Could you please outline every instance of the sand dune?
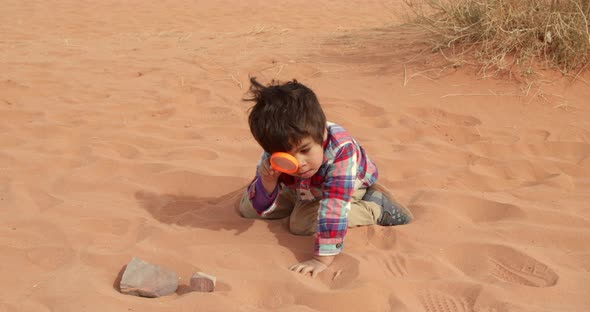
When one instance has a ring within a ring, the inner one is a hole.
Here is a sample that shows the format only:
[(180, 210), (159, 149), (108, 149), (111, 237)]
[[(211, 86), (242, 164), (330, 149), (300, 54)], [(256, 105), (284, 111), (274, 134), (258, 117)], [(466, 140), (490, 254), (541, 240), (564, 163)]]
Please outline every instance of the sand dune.
[[(429, 312), (498, 311), (590, 311), (590, 76), (584, 73), (576, 83), (550, 72), (542, 72), (544, 85), (525, 96), (522, 85), (507, 79), (481, 79), (469, 69), (426, 72), (435, 56), (412, 60), (419, 49), (413, 30), (398, 26), (402, 1), (301, 1), (294, 5), (279, 2), (195, 1), (152, 2), (134, 1), (67, 1), (4, 1), (0, 18), (0, 274), (2, 278), (0, 311), (425, 311)], [(315, 279), (290, 272), (287, 267), (310, 256), (311, 239), (288, 234), (286, 220), (256, 221), (239, 218), (234, 206), (252, 176), (260, 150), (246, 127), (248, 103), (242, 102), (250, 74), (264, 81), (295, 78), (316, 90), (330, 120), (341, 124), (357, 138), (380, 168), (380, 180), (411, 208), (416, 218), (410, 225), (388, 228), (375, 226), (350, 229), (344, 252), (329, 269)], [(121, 268), (134, 256), (176, 270), (181, 278), (177, 294), (153, 300), (119, 294), (117, 280)], [(214, 293), (186, 293), (189, 277), (198, 270), (218, 277)]]

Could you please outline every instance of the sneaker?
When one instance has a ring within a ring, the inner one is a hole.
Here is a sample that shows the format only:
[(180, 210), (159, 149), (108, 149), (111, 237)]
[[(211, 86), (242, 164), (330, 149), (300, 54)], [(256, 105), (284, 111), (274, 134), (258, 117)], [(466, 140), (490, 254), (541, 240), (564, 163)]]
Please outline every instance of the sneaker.
[(387, 226), (403, 225), (409, 223), (413, 218), (411, 212), (404, 206), (396, 202), (385, 188), (376, 184), (368, 189), (362, 200), (374, 202), (381, 206), (381, 215), (377, 222), (378, 225)]

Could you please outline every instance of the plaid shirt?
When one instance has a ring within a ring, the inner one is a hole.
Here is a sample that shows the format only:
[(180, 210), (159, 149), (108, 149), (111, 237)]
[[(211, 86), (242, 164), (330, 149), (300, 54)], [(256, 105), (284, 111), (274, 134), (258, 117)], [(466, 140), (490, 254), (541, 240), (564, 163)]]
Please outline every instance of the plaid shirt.
[[(369, 159), (364, 150), (344, 128), (328, 121), (327, 126), (327, 139), (323, 142), (324, 156), (323, 162), (316, 174), (310, 178), (298, 178), (283, 173), (279, 178), (279, 187), (287, 187), (293, 190), (297, 196), (297, 201), (310, 202), (319, 200), (320, 204), (318, 214), (318, 225), (315, 240), (314, 254), (321, 256), (335, 255), (341, 252), (348, 225), (348, 213), (350, 209), (353, 192), (357, 189), (366, 188), (374, 184), (378, 176), (377, 166)], [(257, 212), (263, 216), (273, 211), (277, 204), (278, 195), (269, 207)], [(250, 199), (254, 198), (256, 178), (249, 187)], [(264, 160), (270, 156), (264, 152), (260, 161)]]

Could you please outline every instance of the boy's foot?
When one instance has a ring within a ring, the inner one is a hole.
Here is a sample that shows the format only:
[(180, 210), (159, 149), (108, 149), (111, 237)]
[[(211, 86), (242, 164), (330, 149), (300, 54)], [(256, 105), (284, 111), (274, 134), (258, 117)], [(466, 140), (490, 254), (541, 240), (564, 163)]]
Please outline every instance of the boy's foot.
[(411, 213), (407, 208), (393, 200), (393, 197), (384, 189), (378, 185), (374, 185), (368, 189), (362, 199), (366, 201), (375, 202), (381, 206), (381, 215), (377, 222), (378, 225), (387, 226), (401, 225), (409, 223), (413, 217)]

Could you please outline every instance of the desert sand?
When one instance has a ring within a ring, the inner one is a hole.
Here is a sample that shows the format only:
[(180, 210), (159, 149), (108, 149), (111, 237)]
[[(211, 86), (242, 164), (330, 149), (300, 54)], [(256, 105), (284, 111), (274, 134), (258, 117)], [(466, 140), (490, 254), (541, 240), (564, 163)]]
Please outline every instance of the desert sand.
[[(515, 77), (486, 78), (469, 66), (441, 71), (430, 67), (439, 54), (416, 58), (419, 45), (410, 31), (401, 26), (402, 1), (299, 1), (295, 3), (259, 1), (4, 1), (0, 13), (0, 277), (0, 311), (417, 311), (438, 312), (481, 311), (590, 311), (590, 75), (582, 73), (575, 80), (550, 71), (540, 71), (540, 85), (522, 86)], [(354, 135), (380, 168), (380, 181), (414, 212), (416, 219), (408, 225), (395, 227), (372, 226), (349, 229), (344, 250), (332, 266), (315, 279), (288, 271), (289, 266), (311, 256), (312, 239), (289, 234), (286, 221), (243, 220), (236, 212), (236, 202), (251, 179), (261, 150), (251, 137), (247, 124), (248, 103), (242, 101), (251, 75), (262, 81), (297, 79), (315, 90), (330, 121), (339, 123)], [(174, 295), (151, 299), (120, 294), (117, 282), (121, 269), (133, 256), (178, 271), (180, 288)], [(216, 276), (217, 285), (214, 293), (186, 293), (187, 281), (196, 270)]]

